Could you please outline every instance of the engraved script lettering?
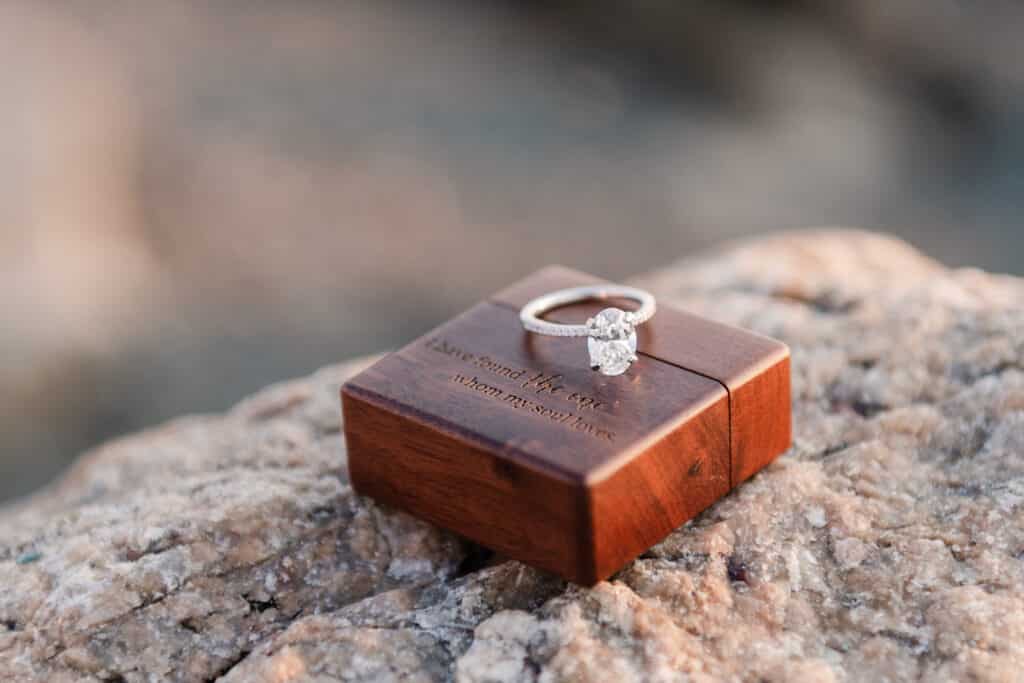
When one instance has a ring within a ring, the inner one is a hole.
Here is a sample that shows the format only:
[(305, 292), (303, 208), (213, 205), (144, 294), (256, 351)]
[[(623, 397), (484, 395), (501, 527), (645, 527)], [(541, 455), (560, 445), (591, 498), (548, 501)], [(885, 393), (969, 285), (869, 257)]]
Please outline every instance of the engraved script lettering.
[(503, 365), (498, 362), (493, 360), (486, 356), (482, 356), (477, 358), (474, 364), (495, 374), (504, 377), (514, 380), (519, 380), (528, 372), (524, 369), (516, 369)]
[(565, 424), (573, 429), (610, 442), (615, 440), (615, 433), (593, 425), (574, 413), (555, 410), (534, 401), (506, 391), (496, 386), (480, 381), (477, 376), (468, 376), (457, 373), (450, 378), (452, 382), (489, 398), (497, 400), (509, 405), (515, 409), (529, 412), (561, 424)]
[(605, 404), (599, 401), (595, 398), (586, 396), (577, 392), (572, 392), (567, 398), (568, 401), (575, 402), (578, 407), (582, 409), (588, 409), (595, 410)]
[(550, 407), (473, 375), (456, 373), (449, 379), (462, 388), (505, 404), (516, 410), (527, 412), (560, 424), (593, 437), (611, 442), (615, 440), (615, 433), (587, 421), (572, 410), (581, 410), (595, 411), (607, 405), (595, 397), (589, 396), (577, 391), (569, 391), (561, 382), (563, 375), (535, 372), (531, 375), (528, 369), (510, 366), (488, 356), (471, 353), (441, 338), (432, 338), (425, 343), (427, 348), (488, 372), (497, 378), (516, 382), (514, 388), (525, 390), (537, 397), (548, 397), (566, 401), (572, 406), (564, 410)]
[[(498, 376), (518, 381), (524, 378), (530, 371), (526, 369), (509, 366), (487, 356), (474, 354), (454, 345), (442, 338), (432, 338), (425, 343), (427, 348), (488, 371)], [(549, 394), (574, 403), (580, 410), (597, 410), (607, 405), (596, 397), (586, 395), (580, 392), (562, 392), (566, 388), (558, 382), (562, 379), (562, 375), (549, 375), (537, 372), (522, 382), (522, 388), (531, 389), (538, 394)]]
[(547, 392), (554, 395), (561, 391), (564, 387), (556, 382), (563, 376), (561, 375), (547, 375), (543, 373), (538, 373), (522, 384), (523, 389), (533, 389), (538, 395)]

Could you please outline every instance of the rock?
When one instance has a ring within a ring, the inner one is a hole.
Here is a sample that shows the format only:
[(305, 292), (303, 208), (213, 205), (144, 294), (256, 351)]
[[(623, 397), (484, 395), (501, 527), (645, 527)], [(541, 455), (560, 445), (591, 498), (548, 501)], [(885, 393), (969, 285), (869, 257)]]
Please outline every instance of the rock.
[(949, 271), (898, 242), (864, 232), (793, 233), (738, 245), (641, 278), (664, 301), (784, 339), (793, 347), (795, 444), (788, 454), (606, 582), (585, 591), (513, 561), (500, 562), (441, 530), (353, 495), (347, 483), (336, 389), (361, 362), (326, 369), (309, 378), (269, 388), (220, 416), (192, 417), (108, 444), (84, 456), (59, 483), (21, 504), (0, 510), (0, 680), (198, 681), (386, 680), (533, 681), (666, 681), (1019, 680), (1024, 654), (1024, 281), (969, 270)]

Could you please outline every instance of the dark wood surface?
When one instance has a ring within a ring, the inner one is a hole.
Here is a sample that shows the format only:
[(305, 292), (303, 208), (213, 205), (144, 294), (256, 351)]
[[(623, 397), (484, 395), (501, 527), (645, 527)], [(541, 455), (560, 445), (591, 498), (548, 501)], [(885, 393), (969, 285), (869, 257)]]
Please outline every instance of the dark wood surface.
[(589, 564), (585, 517), (578, 484), (516, 463), (465, 434), (442, 428), (432, 421), (349, 385), (343, 395), (350, 480), (359, 493), (405, 510), (509, 556), (568, 577), (579, 579)]
[(606, 478), (593, 484), (587, 492), (594, 533), (594, 574), (597, 579), (605, 578), (661, 540), (673, 530), (711, 505), (729, 492), (729, 436), (727, 428), (729, 413), (727, 400), (723, 399), (649, 445), (642, 456), (631, 459)]
[[(732, 414), (732, 486), (752, 476), (791, 444), (790, 351), (784, 343), (752, 332), (714, 321), (662, 304), (654, 318), (638, 328), (638, 347), (640, 355), (655, 358), (716, 380), (729, 392)], [(516, 310), (533, 298), (547, 292), (576, 285), (601, 283), (601, 279), (560, 266), (550, 266), (494, 295), (492, 301)], [(558, 322), (580, 322), (579, 313), (567, 308), (552, 312), (548, 319)]]
[[(459, 432), (511, 460), (527, 463), (552, 474), (579, 481), (599, 475), (601, 468), (645, 446), (654, 431), (674, 428), (687, 411), (698, 411), (727, 397), (720, 383), (645, 356), (626, 375), (610, 378), (588, 368), (586, 339), (543, 336), (524, 332), (515, 313), (491, 303), (482, 303), (380, 361), (351, 383), (386, 398), (407, 412), (426, 412), (431, 422)], [(533, 406), (575, 416), (563, 423), (535, 413)], [(493, 361), (522, 375), (515, 380), (480, 365)], [(453, 381), (458, 375), (487, 386), (477, 391)], [(546, 388), (538, 382), (522, 386), (537, 375), (557, 378)], [(586, 319), (590, 306), (579, 306), (577, 312)], [(587, 425), (605, 431), (609, 437), (588, 430)], [(473, 360), (460, 360), (461, 351), (473, 355)], [(587, 424), (574, 427), (579, 419)]]
[[(500, 552), (588, 585), (604, 578), (728, 492), (735, 481), (750, 475), (789, 445), (788, 358), (773, 360), (776, 347), (746, 333), (665, 308), (639, 330), (640, 360), (623, 376), (607, 377), (588, 369), (586, 339), (549, 337), (525, 333), (518, 320), (518, 307), (531, 297), (558, 288), (597, 280), (565, 269), (551, 267), (502, 292), (383, 359), (344, 385), (342, 395), (351, 482), (361, 492), (451, 529)], [(609, 304), (589, 302), (553, 311), (551, 320), (581, 321)], [(680, 362), (708, 362), (716, 342), (726, 345), (726, 370), (691, 371)], [(770, 434), (765, 442), (750, 437), (758, 429)], [(735, 425), (737, 416), (754, 424), (751, 428)], [(701, 353), (676, 349), (688, 345), (707, 350)], [(743, 450), (738, 470), (735, 450)]]

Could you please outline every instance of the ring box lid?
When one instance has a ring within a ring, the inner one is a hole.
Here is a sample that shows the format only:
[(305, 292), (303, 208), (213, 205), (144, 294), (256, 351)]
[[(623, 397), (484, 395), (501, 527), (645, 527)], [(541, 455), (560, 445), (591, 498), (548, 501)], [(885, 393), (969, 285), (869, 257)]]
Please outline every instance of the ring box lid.
[[(639, 355), (657, 359), (716, 381), (728, 392), (730, 401), (732, 442), (731, 453), (731, 485), (734, 486), (748, 478), (789, 446), (791, 439), (791, 422), (789, 418), (789, 349), (783, 342), (660, 304), (656, 318), (637, 328)], [(580, 285), (601, 284), (606, 280), (561, 266), (549, 266), (493, 295), (491, 301), (518, 310), (533, 298), (554, 290)], [(556, 322), (579, 322), (578, 312), (564, 308), (552, 312), (546, 319)], [(776, 411), (779, 397), (784, 397), (786, 419), (778, 419)], [(591, 304), (593, 310), (599, 310), (607, 304)]]

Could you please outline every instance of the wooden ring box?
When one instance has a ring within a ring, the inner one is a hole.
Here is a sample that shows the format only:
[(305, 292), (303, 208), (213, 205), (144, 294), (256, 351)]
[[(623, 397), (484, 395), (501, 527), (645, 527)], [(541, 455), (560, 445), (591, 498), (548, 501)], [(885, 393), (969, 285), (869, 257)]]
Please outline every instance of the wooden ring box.
[[(789, 447), (791, 439), (790, 355), (783, 343), (661, 305), (655, 317), (638, 328), (638, 360), (624, 375), (609, 377), (589, 369), (585, 338), (546, 337), (524, 331), (517, 311), (531, 298), (565, 287), (602, 282), (597, 278), (554, 265), (527, 277), (377, 362), (341, 387), (350, 480), (356, 491), (445, 527), (501, 553), (587, 586), (603, 580), (754, 474)], [(559, 308), (545, 317), (558, 322), (579, 322), (608, 306), (608, 302), (588, 302)]]

